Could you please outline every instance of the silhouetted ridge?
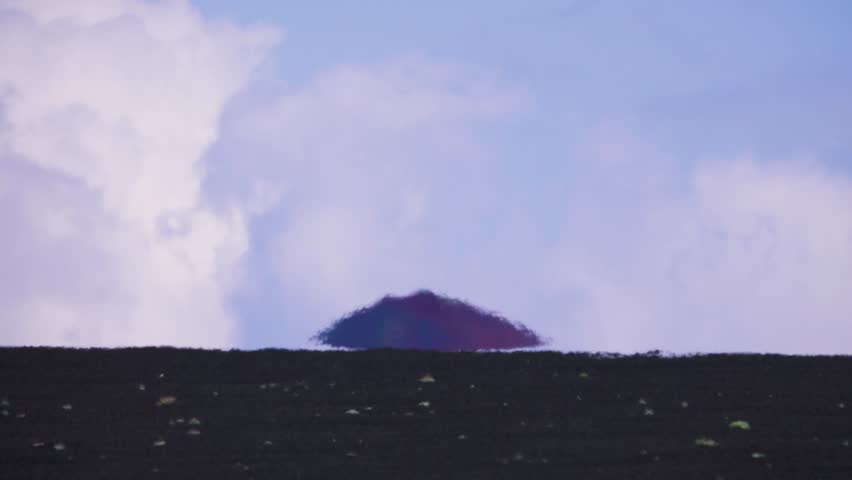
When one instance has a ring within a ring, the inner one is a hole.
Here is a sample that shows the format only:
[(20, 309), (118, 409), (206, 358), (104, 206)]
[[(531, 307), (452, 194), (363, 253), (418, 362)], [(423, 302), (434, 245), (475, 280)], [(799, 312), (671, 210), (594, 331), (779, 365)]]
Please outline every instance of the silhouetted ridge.
[(505, 349), (540, 346), (544, 343), (539, 336), (522, 325), (517, 325), (492, 312), (488, 312), (462, 301), (438, 295), (428, 290), (420, 290), (404, 297), (386, 296), (371, 306), (357, 310), (317, 334), (314, 339), (325, 345), (352, 348), (391, 348), (426, 349), (446, 351), (488, 349)]

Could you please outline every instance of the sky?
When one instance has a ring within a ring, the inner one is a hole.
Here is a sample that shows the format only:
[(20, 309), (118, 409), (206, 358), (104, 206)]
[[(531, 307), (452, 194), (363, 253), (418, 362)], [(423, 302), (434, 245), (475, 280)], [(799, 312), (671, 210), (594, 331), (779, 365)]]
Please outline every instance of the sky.
[(120, 346), (165, 345), (211, 348), (318, 348), (308, 338), (337, 319), (378, 299), (428, 289), (496, 312), (549, 338), (547, 349), (565, 351), (767, 352), (791, 354), (852, 354), (852, 56), (852, 3), (842, 0), (672, 0), (480, 1), (454, 2), (219, 0), (0, 0), (0, 345)]

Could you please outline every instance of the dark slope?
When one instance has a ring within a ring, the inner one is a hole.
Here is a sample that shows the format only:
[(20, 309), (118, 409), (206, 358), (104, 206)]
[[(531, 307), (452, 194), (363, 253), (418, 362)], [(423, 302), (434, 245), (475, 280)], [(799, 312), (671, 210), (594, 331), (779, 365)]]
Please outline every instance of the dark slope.
[[(852, 478), (852, 357), (805, 357), (722, 355), (685, 358), (624, 357), (608, 358), (552, 353), (449, 353), (385, 350), (349, 352), (276, 351), (232, 352), (149, 348), (113, 350), (0, 349), (0, 479), (57, 478), (278, 478), (530, 478), (676, 478), (681, 479)], [(728, 426), (736, 419), (749, 422), (748, 431)], [(419, 381), (428, 372), (435, 382)], [(696, 445), (701, 438), (717, 446)]]
[(349, 348), (378, 348), (423, 349), (445, 351), (528, 348), (543, 345), (545, 341), (524, 326), (514, 324), (493, 312), (489, 312), (465, 302), (436, 294), (428, 290), (421, 290), (404, 297), (386, 296), (372, 305), (349, 314), (315, 336), (315, 340), (326, 345)]

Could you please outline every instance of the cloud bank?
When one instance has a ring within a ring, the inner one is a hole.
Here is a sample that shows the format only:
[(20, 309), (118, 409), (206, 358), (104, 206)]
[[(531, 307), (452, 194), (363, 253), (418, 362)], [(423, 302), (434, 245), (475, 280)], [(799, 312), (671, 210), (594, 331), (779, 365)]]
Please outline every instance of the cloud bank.
[(624, 128), (605, 128), (606, 135), (596, 136), (573, 153), (589, 187), (573, 189), (570, 198), (575, 207), (566, 209), (564, 239), (553, 258), (554, 279), (581, 299), (571, 316), (585, 324), (586, 342), (606, 350), (643, 351), (659, 348), (675, 352), (718, 351), (748, 351), (794, 353), (848, 353), (847, 339), (852, 333), (852, 302), (843, 290), (852, 280), (852, 179), (812, 158), (763, 158), (752, 155), (701, 158), (689, 168), (657, 144), (630, 135)]
[(233, 208), (212, 208), (202, 195), (203, 155), (218, 135), (218, 120), (226, 102), (245, 85), (254, 69), (280, 37), (274, 30), (208, 22), (186, 2), (100, 1), (68, 2), (0, 1), (0, 44), (27, 48), (7, 48), (0, 62), (0, 219), (4, 229), (4, 247), (0, 253), (0, 310), (5, 320), (0, 343), (60, 345), (160, 345), (228, 346), (237, 341), (234, 315), (227, 308), (224, 300), (233, 283), (233, 270), (248, 247), (245, 213)]
[[(28, 46), (8, 49), (0, 60), (0, 286), (1, 344), (243, 346), (304, 348), (316, 330), (373, 299), (428, 288), (498, 312), (554, 340), (551, 347), (566, 350), (771, 351), (789, 353), (849, 353), (852, 307), (843, 289), (852, 282), (852, 187), (847, 166), (852, 149), (845, 129), (850, 96), (846, 77), (802, 71), (736, 87), (734, 79), (755, 78), (757, 53), (742, 54), (732, 64), (752, 73), (706, 64), (715, 78), (688, 64), (660, 58), (626, 64), (642, 81), (625, 81), (581, 39), (597, 37), (595, 28), (579, 35), (559, 68), (569, 73), (553, 81), (561, 90), (539, 98), (487, 68), (412, 54), (362, 63), (324, 65), (304, 83), (286, 84), (287, 74), (262, 69), (281, 33), (205, 19), (187, 2), (98, 1), (74, 3), (0, 0), (0, 44)], [(611, 58), (634, 58), (633, 37), (615, 38)], [(611, 12), (633, 25), (636, 18), (614, 6)], [(692, 71), (692, 83), (666, 71)], [(729, 59), (728, 47), (713, 52), (720, 61)]]

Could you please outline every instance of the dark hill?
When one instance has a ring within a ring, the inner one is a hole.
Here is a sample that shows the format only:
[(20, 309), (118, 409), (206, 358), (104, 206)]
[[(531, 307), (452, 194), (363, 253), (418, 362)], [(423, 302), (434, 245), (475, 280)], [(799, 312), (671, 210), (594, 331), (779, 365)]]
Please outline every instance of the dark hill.
[(542, 346), (544, 342), (538, 335), (521, 325), (517, 325), (494, 313), (485, 311), (462, 301), (441, 296), (427, 290), (420, 290), (408, 296), (402, 297), (386, 296), (371, 306), (358, 310), (339, 320), (330, 327), (318, 333), (313, 339), (329, 346), (353, 348), (394, 348), (448, 351), (494, 349), (509, 349)]
[(792, 357), (773, 355), (719, 355), (667, 358), (646, 355), (621, 357), (545, 352), (443, 352), (377, 349), (358, 351), (213, 351), (166, 348), (73, 350), (41, 348), (0, 348), (0, 479), (31, 479), (158, 478), (191, 479), (562, 479), (852, 479), (852, 357)]

